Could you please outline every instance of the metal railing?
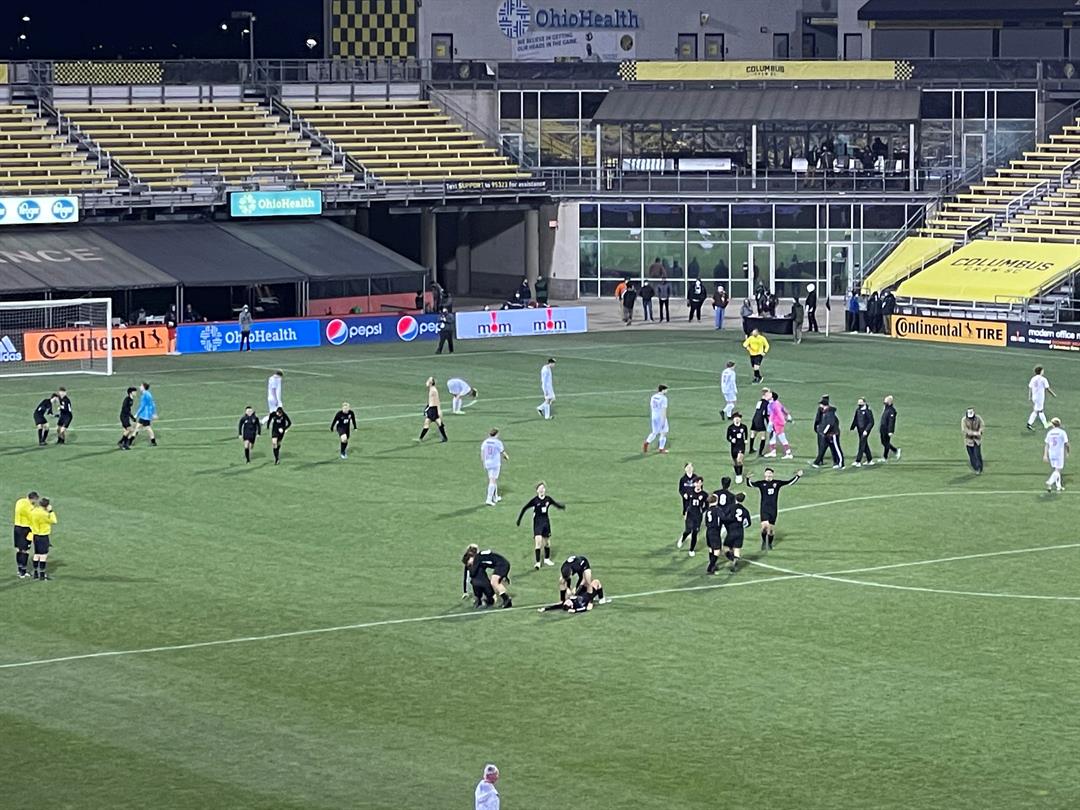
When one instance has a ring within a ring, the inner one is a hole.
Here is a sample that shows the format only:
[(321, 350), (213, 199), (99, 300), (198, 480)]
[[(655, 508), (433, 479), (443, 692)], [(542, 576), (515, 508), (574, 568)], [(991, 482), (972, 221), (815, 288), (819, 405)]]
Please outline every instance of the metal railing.
[(471, 113), (448, 95), (428, 85), (423, 90), (425, 96), (444, 111), (467, 131), (482, 137), (487, 145), (495, 149), (498, 154), (506, 156), (527, 170), (532, 169), (535, 164), (531, 157), (522, 150), (515, 150), (509, 146), (509, 141), (496, 129), (492, 129), (486, 121), (479, 120), (475, 114)]
[(912, 235), (915, 231), (929, 216), (928, 210), (930, 206), (921, 210), (917, 211), (910, 216), (902, 227), (867, 260), (865, 260), (858, 274), (853, 276), (853, 286), (859, 289), (867, 277), (877, 269), (885, 259), (902, 241)]

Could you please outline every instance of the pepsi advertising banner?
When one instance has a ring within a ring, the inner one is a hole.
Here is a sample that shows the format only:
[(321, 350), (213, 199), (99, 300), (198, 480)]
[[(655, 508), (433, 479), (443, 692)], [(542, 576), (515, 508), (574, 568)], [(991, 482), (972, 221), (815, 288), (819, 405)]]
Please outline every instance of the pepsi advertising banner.
[[(297, 319), (276, 321), (254, 321), (251, 330), (251, 345), (254, 350), (307, 348), (321, 346), (321, 330), (319, 321), (312, 319)], [(180, 354), (238, 351), (240, 346), (240, 329), (235, 321), (183, 325), (176, 327), (176, 351)]]
[(42, 196), (40, 197), (0, 197), (0, 225), (13, 225), (75, 223), (79, 221), (79, 205), (77, 196)]
[(411, 342), (415, 340), (434, 340), (437, 336), (438, 315), (403, 315), (396, 316), (362, 317), (349, 316), (337, 318), (325, 318), (321, 320), (321, 330), (324, 343), (329, 346), (394, 342)]
[(461, 339), (475, 339), (583, 333), (587, 332), (587, 311), (585, 307), (548, 307), (540, 308), (462, 312), (456, 314), (456, 338)]

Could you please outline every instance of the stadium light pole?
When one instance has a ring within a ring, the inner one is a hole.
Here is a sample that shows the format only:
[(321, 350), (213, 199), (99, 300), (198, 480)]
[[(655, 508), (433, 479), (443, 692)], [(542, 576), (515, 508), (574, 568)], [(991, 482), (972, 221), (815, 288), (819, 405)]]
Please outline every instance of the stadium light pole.
[(231, 19), (246, 20), (249, 40), (249, 79), (253, 81), (255, 73), (254, 65), (255, 57), (255, 28), (256, 16), (253, 12), (245, 10), (240, 10), (231, 12)]

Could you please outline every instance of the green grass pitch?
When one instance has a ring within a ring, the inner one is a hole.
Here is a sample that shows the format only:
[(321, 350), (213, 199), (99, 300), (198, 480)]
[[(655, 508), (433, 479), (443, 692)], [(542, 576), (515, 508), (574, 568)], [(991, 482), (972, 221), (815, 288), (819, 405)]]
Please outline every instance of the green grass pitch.
[[(798, 461), (776, 464), (782, 476), (805, 465), (806, 479), (782, 493), (777, 548), (760, 556), (756, 527), (748, 531), (749, 566), (732, 577), (705, 578), (706, 556), (675, 551), (681, 523), (676, 487), (683, 463), (693, 459), (711, 489), (730, 471), (717, 382), (724, 360), (737, 358), (743, 409), (757, 397), (736, 337), (634, 330), (628, 333), (462, 344), (454, 356), (433, 357), (431, 343), (117, 362), (117, 376), (5, 380), (0, 388), (0, 493), (7, 508), (31, 487), (54, 498), (59, 518), (48, 583), (18, 581), (10, 555), (0, 578), (1, 806), (15, 808), (466, 809), (484, 762), (497, 762), (507, 810), (723, 808), (1067, 808), (1080, 804), (1075, 641), (1080, 631), (1080, 504), (1069, 468), (1062, 496), (1045, 494), (1041, 434), (1026, 431), (1026, 380), (1041, 362), (1059, 395), (1048, 404), (1080, 441), (1080, 361), (1072, 356), (839, 337), (775, 343), (764, 372), (797, 418), (790, 430)], [(847, 428), (857, 395), (897, 397), (901, 463), (839, 472), (810, 469), (813, 406), (827, 392)], [(557, 568), (533, 572), (529, 517), (516, 529), (513, 520), (540, 478), (569, 508), (552, 516), (554, 557), (584, 552), (616, 601), (584, 616), (538, 615), (533, 607), (556, 598)], [(460, 598), (460, 554), (469, 541), (497, 549), (512, 559), (515, 609), (476, 614)], [(247, 466), (234, 427), (246, 403), (264, 409), (266, 376), (285, 369), (285, 403), (296, 424), (276, 469), (264, 436)], [(466, 377), (481, 393), (463, 417), (447, 415), (450, 444), (416, 443), (428, 374)], [(159, 447), (118, 451), (116, 419), (123, 388), (150, 380), (160, 409)], [(68, 446), (37, 448), (30, 412), (40, 397), (63, 382), (77, 412)], [(501, 428), (508, 453), (499, 507), (486, 509), (478, 444), (492, 425)], [(642, 456), (650, 394), (661, 381), (670, 386), (671, 454)], [(970, 402), (988, 421), (983, 477), (969, 475), (958, 422)], [(361, 419), (348, 461), (339, 461), (328, 420), (344, 399)], [(550, 353), (557, 357), (555, 420), (539, 419), (539, 367)]]

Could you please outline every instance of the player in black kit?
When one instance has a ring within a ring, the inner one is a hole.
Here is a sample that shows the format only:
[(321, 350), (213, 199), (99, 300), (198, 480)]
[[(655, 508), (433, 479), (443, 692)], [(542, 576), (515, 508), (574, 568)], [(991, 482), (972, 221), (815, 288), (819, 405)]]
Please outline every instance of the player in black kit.
[(735, 503), (731, 518), (726, 524), (726, 536), (724, 542), (724, 555), (731, 563), (730, 569), (731, 573), (735, 572), (740, 558), (744, 540), (744, 530), (752, 524), (752, 518), (748, 509), (744, 506), (745, 494), (740, 492), (735, 497)]
[(73, 419), (72, 404), (65, 388), (61, 387), (57, 391), (56, 395), (58, 406), (57, 429), (57, 444), (66, 444), (66, 432)]
[(549, 515), (549, 509), (553, 506), (558, 509), (565, 509), (565, 505), (561, 504), (547, 495), (545, 482), (539, 482), (536, 488), (536, 496), (522, 507), (517, 518), (518, 527), (524, 515), (529, 509), (533, 509), (533, 532), (535, 544), (535, 569), (539, 570), (541, 566), (541, 554), (543, 554), (543, 565), (554, 566), (551, 560), (550, 540), (551, 530)]
[(281, 406), (278, 406), (275, 411), (270, 414), (267, 422), (271, 438), (271, 442), (275, 465), (280, 464), (280, 447), (286, 432), (292, 425), (291, 420)]
[(771, 391), (767, 388), (763, 388), (761, 396), (751, 417), (749, 448), (750, 455), (754, 453), (755, 438), (761, 437), (761, 441), (758, 455), (763, 456), (765, 451), (769, 421), (768, 411), (771, 400)]
[(539, 608), (538, 612), (542, 613), (552, 611), (561, 610), (572, 614), (584, 612), (593, 609), (593, 603), (601, 603), (605, 601), (602, 595), (603, 590), (599, 580), (593, 580), (595, 590), (580, 589), (572, 596), (568, 596), (559, 602)]
[(243, 442), (245, 459), (248, 464), (251, 460), (251, 450), (259, 434), (261, 434), (261, 420), (256, 416), (253, 406), (247, 406), (238, 424), (238, 434)]
[(330, 427), (331, 432), (337, 432), (340, 443), (339, 454), (341, 459), (347, 459), (347, 449), (351, 434), (351, 430), (357, 427), (355, 414), (351, 410), (349, 403), (345, 402), (339, 411), (335, 414)]
[(702, 480), (702, 477), (698, 475), (694, 472), (694, 465), (689, 461), (684, 467), (684, 474), (679, 481), (679, 490), (682, 506), (682, 515), (685, 517), (689, 500), (694, 488), (694, 480)]
[(703, 487), (703, 480), (699, 478), (694, 481), (694, 488), (689, 497), (685, 514), (684, 530), (676, 545), (680, 550), (686, 540), (690, 536), (690, 546), (688, 554), (691, 557), (695, 556), (698, 534), (700, 530), (704, 513), (707, 507), (708, 496)]
[(724, 527), (723, 510), (719, 503), (719, 496), (716, 492), (709, 496), (707, 508), (704, 515), (704, 522), (706, 530), (706, 543), (709, 550), (709, 562), (706, 573), (710, 575), (715, 574), (717, 564), (720, 556), (723, 543), (723, 531)]
[(467, 548), (462, 559), (465, 570), (463, 582), (474, 581), (480, 573), (487, 573), (492, 589), (499, 595), (503, 608), (512, 608), (512, 602), (505, 585), (509, 583), (510, 562), (503, 556), (489, 549), (481, 550), (477, 544), (470, 544)]
[(572, 555), (565, 560), (560, 569), (560, 600), (565, 600), (570, 589), (570, 582), (573, 577), (577, 576), (577, 582), (573, 589), (579, 594), (585, 591), (595, 594), (602, 604), (605, 600), (603, 592), (598, 580), (593, 579), (590, 563), (586, 557), (579, 555)]
[(48, 398), (42, 400), (37, 406), (34, 411), (33, 416), (38, 435), (38, 442), (39, 446), (45, 445), (49, 433), (48, 422), (46, 417), (53, 414), (53, 398), (57, 395), (53, 394)]
[(756, 482), (747, 478), (748, 485), (759, 490), (760, 498), (759, 518), (761, 523), (761, 550), (772, 549), (775, 535), (775, 526), (778, 514), (778, 499), (780, 488), (796, 483), (803, 475), (803, 470), (798, 470), (792, 479), (782, 481), (774, 479), (774, 470), (767, 467), (764, 471), (764, 479)]
[(137, 391), (136, 387), (128, 387), (120, 408), (119, 419), (123, 430), (121, 437), (117, 444), (119, 448), (126, 450), (130, 449), (132, 441), (134, 437), (134, 429), (135, 419), (132, 411), (134, 403), (134, 396)]
[(736, 476), (735, 481), (741, 485), (743, 478), (744, 459), (749, 431), (746, 425), (741, 422), (741, 413), (735, 411), (732, 415), (732, 423), (727, 427), (726, 438), (729, 444), (733, 467)]

